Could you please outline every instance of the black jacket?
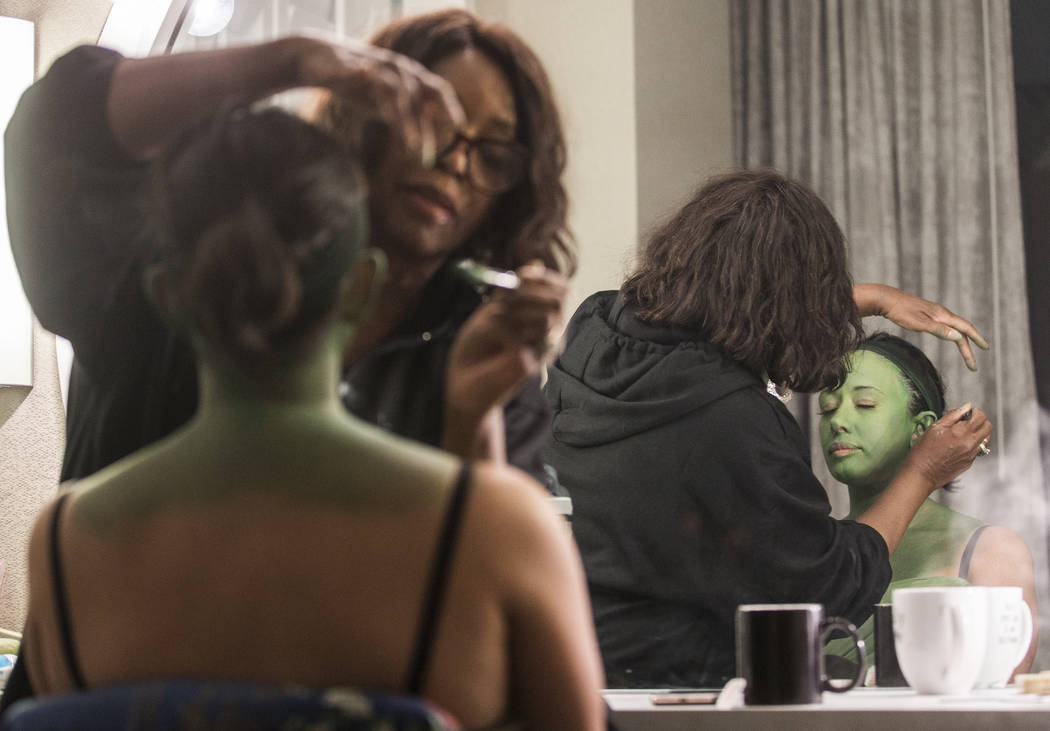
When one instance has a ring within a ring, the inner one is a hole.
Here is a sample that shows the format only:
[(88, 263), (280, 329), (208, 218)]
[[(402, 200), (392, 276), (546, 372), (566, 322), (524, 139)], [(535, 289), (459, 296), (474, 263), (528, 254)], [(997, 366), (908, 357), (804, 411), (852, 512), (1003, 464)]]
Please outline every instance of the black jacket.
[(866, 525), (832, 519), (826, 492), (811, 472), (806, 441), (790, 412), (766, 391), (765, 383), (694, 332), (679, 328), (656, 328), (637, 319), (616, 292), (601, 292), (586, 299), (569, 323), (566, 349), (552, 369), (545, 389), (554, 412), (553, 437), (544, 454), (573, 499), (573, 530), (584, 560), (608, 683), (612, 687), (713, 686), (734, 675), (734, 614), (742, 603), (816, 602), (824, 604), (828, 614), (846, 616), (858, 623), (871, 613), (891, 577), (886, 544), (878, 533)]

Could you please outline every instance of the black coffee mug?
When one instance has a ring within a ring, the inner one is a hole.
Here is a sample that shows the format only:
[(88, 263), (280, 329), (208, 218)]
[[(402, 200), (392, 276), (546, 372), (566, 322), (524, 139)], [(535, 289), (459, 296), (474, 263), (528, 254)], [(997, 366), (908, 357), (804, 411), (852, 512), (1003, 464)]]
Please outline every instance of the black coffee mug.
[[(867, 665), (865, 645), (854, 625), (847, 620), (836, 617), (824, 618), (822, 604), (755, 604), (738, 606), (736, 617), (737, 675), (746, 679), (745, 703), (749, 705), (779, 705), (820, 703), (822, 691), (845, 692), (862, 682)], [(836, 630), (846, 633), (852, 638), (856, 646), (859, 662), (857, 676), (842, 684), (829, 680), (824, 668), (823, 647), (830, 634)]]
[(875, 682), (878, 687), (907, 687), (908, 683), (904, 677), (897, 658), (893, 631), (892, 604), (877, 604), (874, 608)]

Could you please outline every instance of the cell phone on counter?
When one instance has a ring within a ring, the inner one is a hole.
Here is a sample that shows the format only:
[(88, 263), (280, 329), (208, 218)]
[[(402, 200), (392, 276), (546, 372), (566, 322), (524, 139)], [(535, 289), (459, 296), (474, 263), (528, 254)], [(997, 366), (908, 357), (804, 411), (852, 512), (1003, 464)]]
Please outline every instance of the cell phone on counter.
[(710, 705), (715, 703), (718, 699), (719, 695), (718, 691), (695, 692), (687, 691), (673, 692), (657, 693), (650, 695), (650, 701), (655, 705)]
[(453, 270), (456, 275), (476, 288), (482, 290), (493, 288), (509, 290), (516, 290), (522, 284), (516, 272), (497, 269), (485, 266), (471, 259), (462, 259), (455, 263)]

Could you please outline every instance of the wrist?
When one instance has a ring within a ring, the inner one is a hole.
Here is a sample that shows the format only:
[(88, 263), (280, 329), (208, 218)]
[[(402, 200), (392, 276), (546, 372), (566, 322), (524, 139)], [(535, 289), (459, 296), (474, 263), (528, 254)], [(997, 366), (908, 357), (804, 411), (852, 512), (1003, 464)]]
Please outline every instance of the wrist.
[(902, 486), (921, 495), (923, 499), (928, 497), (942, 484), (947, 481), (941, 481), (935, 476), (929, 474), (921, 465), (917, 465), (907, 461), (902, 467), (897, 478), (893, 482), (898, 483)]
[(887, 294), (888, 288), (884, 285), (876, 283), (862, 283), (853, 285), (854, 299), (861, 316), (885, 316), (888, 311)]
[(481, 433), (484, 420), (484, 415), (458, 408), (446, 401), (442, 432), (442, 448), (467, 459), (474, 456), (475, 447)]
[(493, 453), (499, 449), (495, 435), (503, 429), (502, 408), (495, 406), (480, 414), (450, 408), (446, 408), (442, 434), (442, 448), (463, 458), (470, 459), (478, 458), (485, 459), (494, 457)]

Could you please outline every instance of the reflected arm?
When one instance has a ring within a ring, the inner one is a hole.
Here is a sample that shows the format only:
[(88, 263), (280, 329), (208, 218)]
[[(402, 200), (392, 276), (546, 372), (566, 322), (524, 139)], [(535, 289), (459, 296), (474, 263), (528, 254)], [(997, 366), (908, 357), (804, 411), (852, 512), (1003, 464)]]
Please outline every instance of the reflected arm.
[(1023, 538), (1012, 530), (1001, 526), (990, 526), (979, 536), (970, 564), (969, 579), (972, 584), (982, 586), (1019, 586), (1032, 614), (1033, 622), (1033, 635), (1028, 651), (1014, 673), (1024, 673), (1030, 671), (1038, 645), (1039, 616), (1034, 581), (1035, 574), (1033, 557), (1029, 548)]

